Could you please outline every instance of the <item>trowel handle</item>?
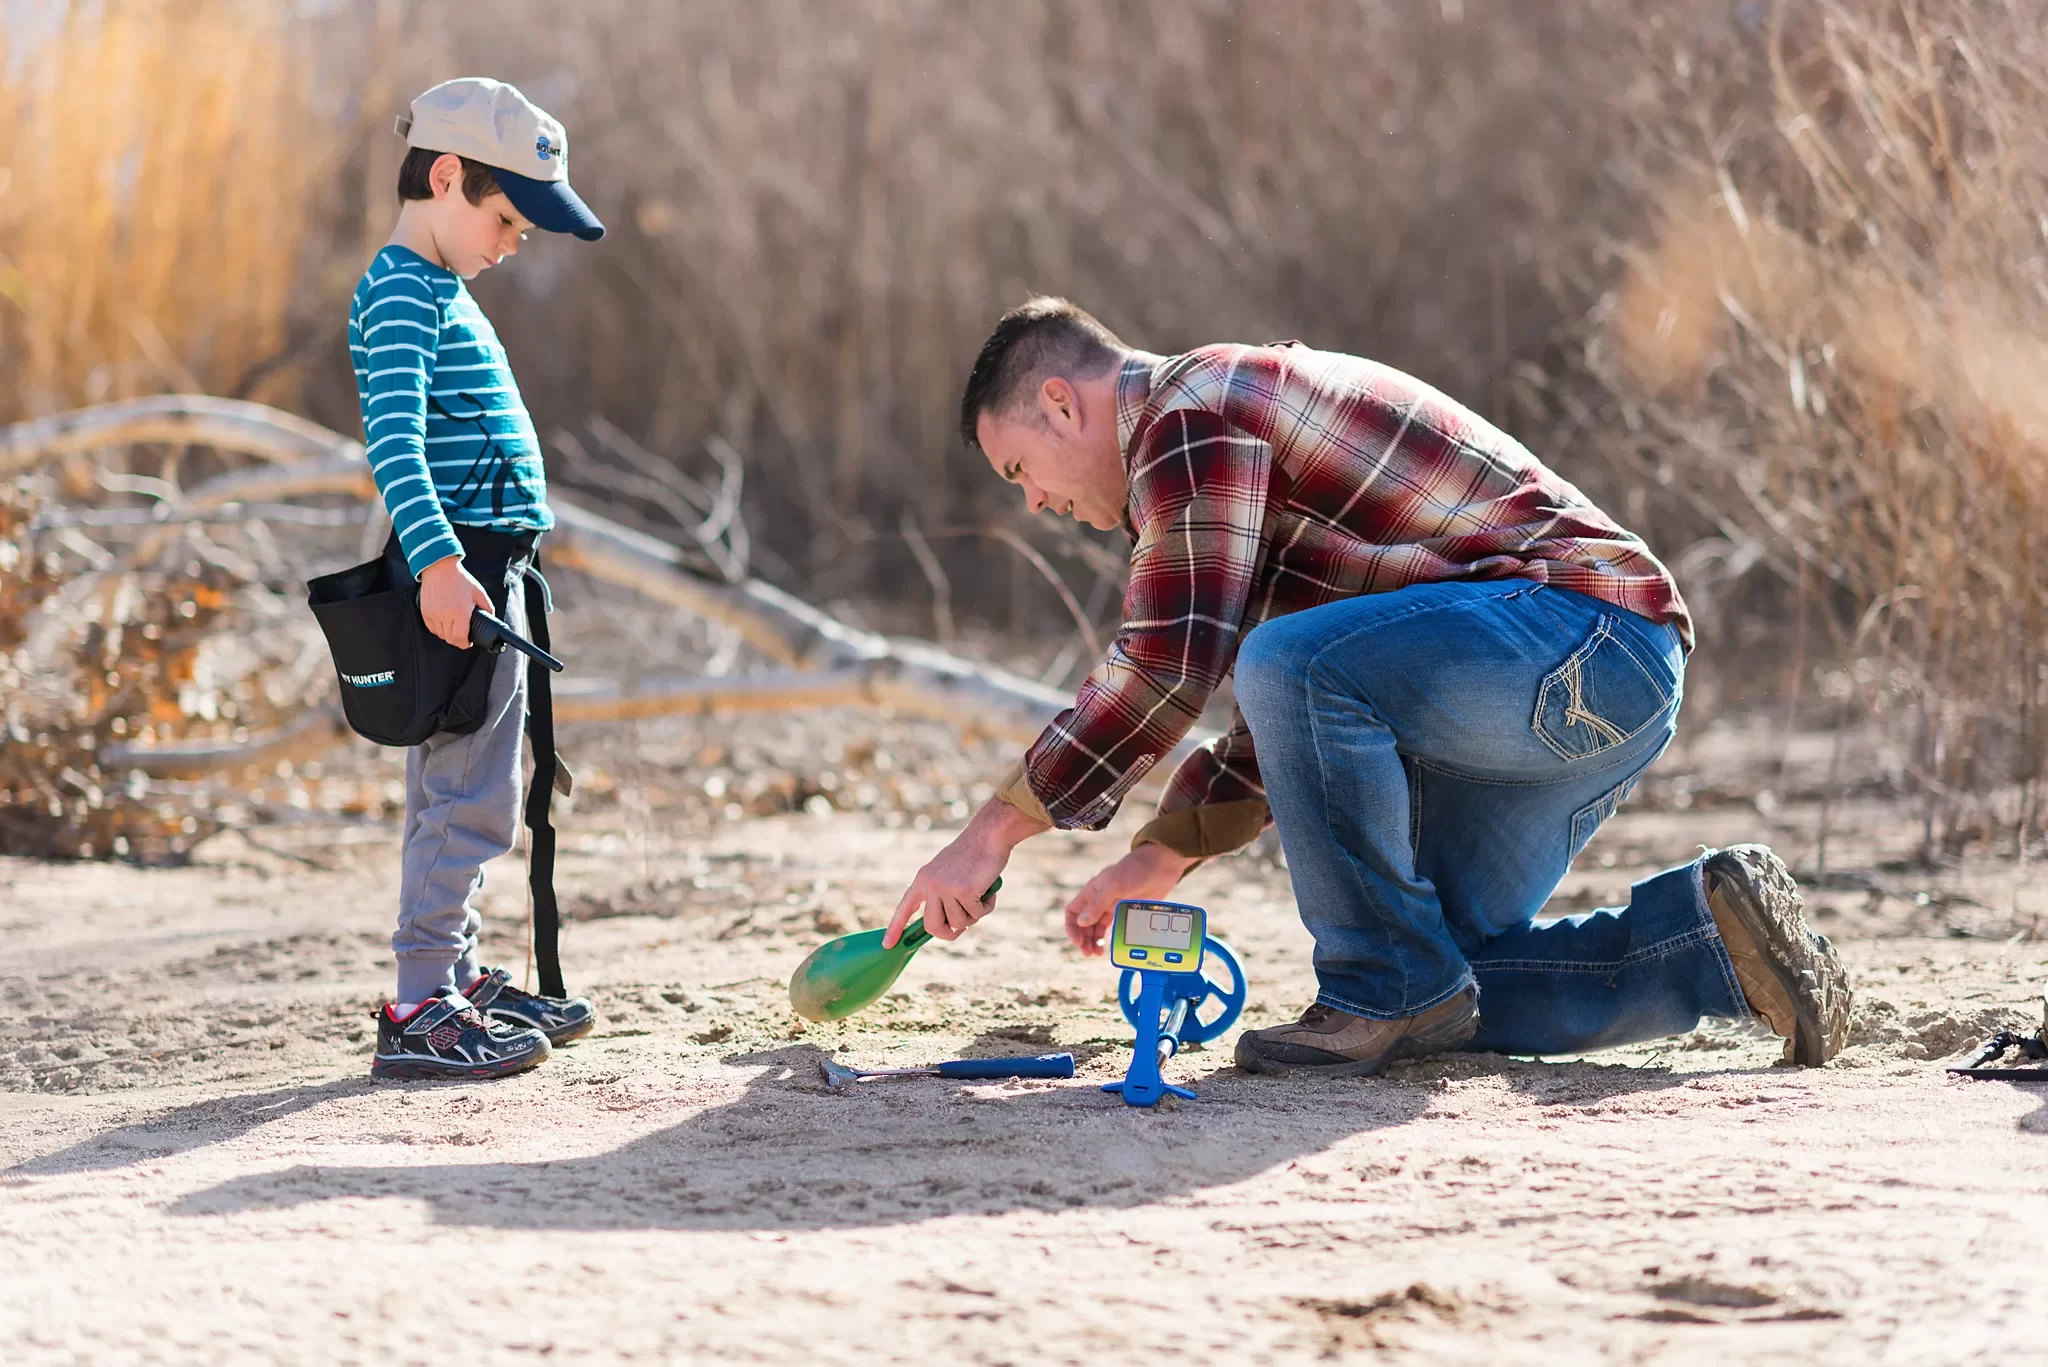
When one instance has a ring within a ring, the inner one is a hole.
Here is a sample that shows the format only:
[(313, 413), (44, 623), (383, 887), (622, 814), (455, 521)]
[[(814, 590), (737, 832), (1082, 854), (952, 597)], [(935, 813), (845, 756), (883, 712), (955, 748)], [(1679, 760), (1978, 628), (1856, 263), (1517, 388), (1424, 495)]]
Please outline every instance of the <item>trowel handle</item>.
[(480, 608), (474, 609), (470, 624), (470, 637), (473, 645), (494, 652), (508, 645), (555, 672), (562, 672), (565, 668), (563, 662), (515, 632), (507, 623)]
[(1032, 1057), (1022, 1057), (950, 1060), (937, 1065), (938, 1076), (959, 1079), (1030, 1078), (1072, 1078), (1075, 1074), (1075, 1062), (1072, 1053), (1062, 1052)]

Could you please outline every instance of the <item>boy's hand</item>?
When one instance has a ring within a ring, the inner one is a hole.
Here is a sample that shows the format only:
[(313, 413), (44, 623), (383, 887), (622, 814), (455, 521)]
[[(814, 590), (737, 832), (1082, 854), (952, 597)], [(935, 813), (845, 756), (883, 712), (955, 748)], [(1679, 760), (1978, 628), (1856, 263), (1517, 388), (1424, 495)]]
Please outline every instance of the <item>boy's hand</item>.
[(1068, 937), (1085, 956), (1101, 955), (1117, 902), (1127, 899), (1156, 899), (1166, 897), (1198, 859), (1180, 855), (1160, 845), (1149, 842), (1138, 847), (1097, 873), (1066, 907), (1065, 918)]
[(455, 647), (466, 649), (470, 644), (470, 621), (473, 610), (495, 611), (487, 591), (463, 568), (461, 555), (451, 555), (427, 567), (420, 577), (420, 612), (425, 623), (434, 634)]

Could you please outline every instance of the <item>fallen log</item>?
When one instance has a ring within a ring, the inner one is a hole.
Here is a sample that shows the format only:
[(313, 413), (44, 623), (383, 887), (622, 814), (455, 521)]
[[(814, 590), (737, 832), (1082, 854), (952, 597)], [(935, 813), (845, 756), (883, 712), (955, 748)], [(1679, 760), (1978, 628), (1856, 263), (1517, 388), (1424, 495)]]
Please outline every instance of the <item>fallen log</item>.
[(170, 741), (149, 744), (127, 743), (104, 746), (99, 755), (102, 771), (115, 774), (138, 768), (153, 778), (190, 779), (257, 766), (269, 768), (284, 760), (296, 763), (317, 757), (349, 733), (336, 707), (313, 708), (281, 727), (247, 735), (241, 739)]
[[(905, 687), (888, 660), (820, 672), (785, 671), (743, 676), (646, 680), (629, 690), (609, 681), (555, 685), (554, 708), (558, 721), (613, 721), (673, 715), (704, 715), (833, 707), (883, 708), (899, 714), (962, 724), (964, 705), (927, 679)], [(1056, 712), (1056, 708), (1039, 719), (1018, 710), (978, 716), (972, 724), (986, 734), (1023, 743), (1032, 741)]]
[[(888, 637), (854, 627), (755, 577), (732, 583), (701, 572), (693, 552), (621, 525), (559, 497), (550, 496), (558, 525), (547, 537), (544, 556), (549, 565), (573, 569), (737, 631), (745, 642), (778, 664), (807, 672), (855, 667), (863, 669), (868, 697), (924, 714), (976, 721), (990, 711), (1029, 727), (1033, 735), (1069, 701), (1068, 695), (995, 667), (965, 659), (925, 642)], [(299, 496), (345, 493), (374, 498), (374, 485), (359, 453), (335, 456), (298, 466), (229, 472), (196, 486), (178, 508), (195, 514), (255, 501), (276, 502)]]
[(20, 473), (43, 461), (79, 452), (144, 443), (199, 445), (254, 456), (277, 464), (290, 464), (363, 450), (359, 443), (293, 415), (257, 403), (199, 395), (163, 395), (111, 403), (0, 427), (0, 478)]
[[(727, 628), (784, 670), (775, 674), (671, 681), (628, 691), (602, 682), (559, 689), (557, 708), (562, 720), (596, 721), (660, 715), (852, 705), (888, 708), (1028, 741), (1070, 701), (1067, 694), (921, 641), (887, 637), (844, 622), (761, 579), (715, 574), (701, 551), (639, 532), (557, 496), (550, 499), (559, 524), (547, 539), (546, 559)], [(0, 474), (23, 470), (46, 458), (132, 442), (173, 441), (207, 445), (271, 462), (263, 468), (231, 470), (184, 491), (163, 508), (167, 521), (208, 517), (239, 505), (252, 509), (300, 498), (336, 495), (372, 501), (378, 496), (360, 443), (288, 414), (248, 402), (175, 395), (110, 404), (0, 429)], [(330, 714), (316, 714), (294, 725), (237, 741), (120, 746), (108, 761), (163, 776), (185, 776), (270, 762), (337, 733)], [(1209, 738), (1198, 732), (1176, 749), (1175, 758)]]

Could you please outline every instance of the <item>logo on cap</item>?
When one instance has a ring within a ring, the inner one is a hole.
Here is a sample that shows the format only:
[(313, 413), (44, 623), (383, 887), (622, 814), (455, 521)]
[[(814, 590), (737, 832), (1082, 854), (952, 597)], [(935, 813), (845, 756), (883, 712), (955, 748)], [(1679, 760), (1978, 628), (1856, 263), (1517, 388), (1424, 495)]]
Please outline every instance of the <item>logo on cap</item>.
[(558, 149), (551, 141), (547, 135), (543, 134), (536, 139), (536, 151), (539, 159), (545, 161), (560, 154)]

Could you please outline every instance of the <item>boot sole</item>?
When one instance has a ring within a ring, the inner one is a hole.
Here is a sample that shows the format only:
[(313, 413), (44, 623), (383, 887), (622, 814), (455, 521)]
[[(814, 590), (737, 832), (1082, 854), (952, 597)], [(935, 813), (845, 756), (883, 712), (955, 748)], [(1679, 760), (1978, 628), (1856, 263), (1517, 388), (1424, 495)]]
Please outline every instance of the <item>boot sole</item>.
[(541, 1031), (552, 1045), (565, 1045), (583, 1037), (598, 1027), (598, 1019), (592, 1017), (579, 1025), (566, 1025), (559, 1031), (542, 1031), (540, 1027), (514, 1017), (492, 1017), (492, 1011), (482, 1013), (500, 1025), (507, 1025), (523, 1031)]
[(566, 1028), (559, 1033), (552, 1033), (548, 1035), (551, 1045), (557, 1046), (581, 1039), (589, 1035), (595, 1030), (597, 1022), (594, 1018)]
[(595, 1030), (597, 1019), (593, 1017), (583, 1022), (565, 1027), (558, 1031), (548, 1031), (520, 1017), (510, 1014), (497, 1015), (485, 1010), (484, 1015), (495, 1023), (519, 1029), (537, 1029), (547, 1036), (551, 1046), (560, 1046), (586, 1037)]
[(417, 1057), (387, 1058), (374, 1058), (370, 1071), (372, 1077), (405, 1080), (446, 1079), (450, 1078), (491, 1079), (512, 1076), (536, 1067), (550, 1056), (551, 1048), (518, 1059), (482, 1064), (460, 1064)]
[[(1738, 856), (1728, 861), (1740, 872), (1733, 880), (1739, 892), (1727, 901), (1753, 939), (1769, 952), (1768, 966), (1795, 1007), (1795, 1028), (1790, 1060), (1801, 1066), (1821, 1066), (1834, 1056), (1846, 1042), (1847, 1024), (1854, 996), (1846, 974), (1830, 943), (1806, 928), (1802, 909), (1794, 912), (1795, 925), (1787, 925), (1769, 909), (1773, 895), (1798, 907), (1797, 885), (1782, 860), (1773, 855), (1760, 872)], [(1821, 997), (1825, 986), (1818, 980), (1824, 972), (1833, 982), (1833, 994), (1839, 1005), (1839, 1030), (1830, 1030), (1830, 1013)], [(1811, 983), (1791, 965), (1806, 960), (1813, 962)], [(1830, 1042), (1838, 1034), (1840, 1042)]]

